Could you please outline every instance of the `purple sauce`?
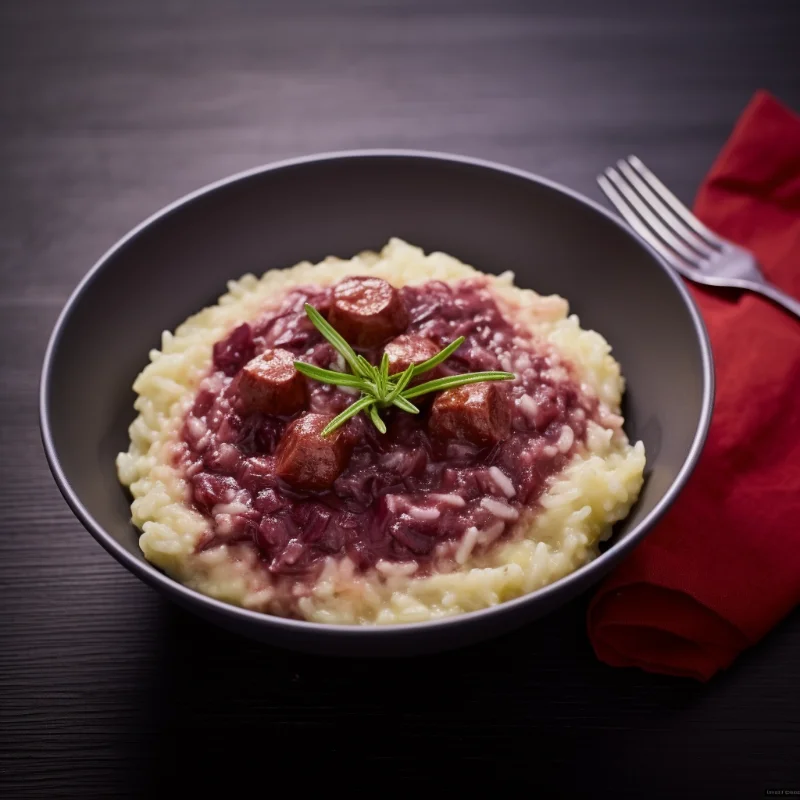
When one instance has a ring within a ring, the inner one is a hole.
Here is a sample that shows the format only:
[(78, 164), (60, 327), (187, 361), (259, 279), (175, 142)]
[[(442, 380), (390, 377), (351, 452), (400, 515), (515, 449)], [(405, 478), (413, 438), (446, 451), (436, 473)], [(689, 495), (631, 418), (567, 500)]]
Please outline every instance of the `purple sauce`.
[[(508, 368), (518, 375), (507, 393), (513, 419), (511, 437), (489, 449), (459, 441), (435, 442), (426, 428), (430, 399), (419, 416), (391, 410), (383, 414), (389, 429), (383, 436), (361, 414), (348, 424), (358, 443), (348, 465), (329, 492), (297, 492), (274, 476), (274, 451), (285, 427), (294, 418), (254, 414), (243, 416), (235, 411), (231, 379), (248, 360), (272, 346), (287, 349), (303, 360), (328, 369), (337, 363), (337, 354), (309, 322), (302, 307), (307, 302), (324, 312), (329, 305), (329, 290), (309, 287), (291, 291), (280, 306), (250, 325), (242, 324), (214, 347), (214, 365), (185, 421), (182, 463), (190, 482), (193, 506), (211, 520), (211, 534), (199, 545), (205, 549), (224, 543), (243, 543), (256, 549), (266, 569), (276, 575), (313, 577), (326, 557), (348, 555), (360, 570), (382, 561), (416, 562), (422, 575), (435, 558), (452, 557), (466, 531), (473, 526), (483, 533), (477, 552), (510, 534), (516, 514), (535, 505), (549, 478), (563, 468), (586, 433), (586, 423), (597, 411), (597, 400), (582, 393), (563, 361), (504, 316), (483, 279), (448, 284), (433, 282), (400, 290), (411, 321), (406, 332), (429, 337), (441, 348), (459, 336), (466, 336), (465, 344), (446, 363), (443, 374)], [(356, 398), (340, 389), (309, 380), (309, 411), (337, 414)], [(379, 362), (381, 348), (360, 351), (373, 363)]]

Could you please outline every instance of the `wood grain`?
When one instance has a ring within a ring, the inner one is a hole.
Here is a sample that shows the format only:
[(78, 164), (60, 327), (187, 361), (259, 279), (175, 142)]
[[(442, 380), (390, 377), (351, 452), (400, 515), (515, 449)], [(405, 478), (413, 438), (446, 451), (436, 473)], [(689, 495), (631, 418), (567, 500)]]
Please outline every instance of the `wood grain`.
[(585, 598), (521, 632), (458, 653), (387, 663), (319, 659), (273, 650), (212, 629), (163, 601), (112, 561), (77, 524), (54, 488), (37, 439), (36, 390), (45, 342), (60, 307), (83, 273), (118, 237), (162, 205), (209, 181), (260, 163), (313, 151), (391, 146), (447, 150), (500, 160), (544, 174), (600, 199), (593, 177), (601, 167), (634, 150), (688, 201), (751, 93), (762, 86), (800, 108), (800, 4), (780, 0), (646, 3), (629, 0), (332, 2), (29, 0), (0, 4), (0, 375), (0, 488), (0, 797), (152, 797), (218, 787), (227, 797), (249, 780), (266, 795), (284, 777), (307, 789), (337, 777), (343, 786), (427, 788), (439, 777), (451, 788), (509, 785), (550, 797), (761, 797), (768, 788), (800, 788), (800, 616), (796, 613), (709, 686), (606, 667), (595, 660), (584, 631)]

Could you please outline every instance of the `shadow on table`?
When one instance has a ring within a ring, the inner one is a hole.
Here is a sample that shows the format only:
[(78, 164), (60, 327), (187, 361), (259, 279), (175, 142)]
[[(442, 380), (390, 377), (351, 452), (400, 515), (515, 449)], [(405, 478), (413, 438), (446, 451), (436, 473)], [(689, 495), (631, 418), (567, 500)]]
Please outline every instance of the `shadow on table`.
[[(687, 681), (652, 676), (633, 670), (613, 670), (597, 662), (585, 635), (585, 598), (520, 631), (486, 643), (450, 653), (404, 660), (335, 659), (297, 654), (256, 643), (218, 629), (165, 602), (148, 726), (158, 732), (151, 745), (149, 782), (153, 789), (226, 787), (251, 780), (250, 769), (266, 770), (264, 790), (282, 775), (293, 774), (300, 783), (331, 778), (331, 769), (364, 778), (375, 775), (401, 782), (439, 775), (444, 778), (470, 774), (470, 781), (526, 781), (548, 790), (548, 796), (567, 796), (607, 782), (615, 786), (626, 759), (623, 751), (636, 738), (656, 733), (660, 739), (672, 729), (675, 710), (690, 707), (704, 689)], [(623, 752), (611, 753), (611, 740)]]

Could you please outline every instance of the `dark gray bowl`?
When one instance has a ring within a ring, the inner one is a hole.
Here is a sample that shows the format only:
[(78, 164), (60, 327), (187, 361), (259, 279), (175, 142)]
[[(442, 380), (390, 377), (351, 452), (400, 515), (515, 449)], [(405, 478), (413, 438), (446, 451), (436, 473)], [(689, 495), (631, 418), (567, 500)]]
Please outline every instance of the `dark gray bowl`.
[[(419, 152), (369, 151), (315, 156), (254, 169), (195, 192), (154, 215), (106, 252), (76, 289), (57, 322), (45, 358), (40, 397), (43, 441), (53, 474), (69, 505), (95, 539), (126, 568), (183, 606), (216, 623), (267, 642), (319, 653), (389, 655), (441, 650), (498, 634), (548, 612), (596, 582), (642, 539), (676, 498), (698, 458), (710, 421), (713, 391), (712, 361), (704, 327), (684, 287), (646, 246), (602, 208), (566, 189), (528, 173), (473, 159)], [(172, 329), (190, 314), (215, 301), (230, 279), (332, 254), (348, 256), (366, 248), (377, 248), (396, 235), (424, 248), (446, 251), (486, 272), (515, 271), (519, 285), (566, 296), (585, 327), (598, 329), (612, 344), (628, 381), (626, 428), (631, 439), (644, 439), (648, 455), (647, 480), (639, 503), (617, 531), (612, 545), (597, 560), (543, 590), (496, 607), (441, 621), (391, 627), (337, 627), (275, 618), (227, 605), (183, 587), (146, 562), (137, 546), (137, 533), (130, 522), (129, 499), (117, 481), (114, 464), (117, 452), (127, 448), (127, 428), (134, 417), (132, 383), (164, 329)]]

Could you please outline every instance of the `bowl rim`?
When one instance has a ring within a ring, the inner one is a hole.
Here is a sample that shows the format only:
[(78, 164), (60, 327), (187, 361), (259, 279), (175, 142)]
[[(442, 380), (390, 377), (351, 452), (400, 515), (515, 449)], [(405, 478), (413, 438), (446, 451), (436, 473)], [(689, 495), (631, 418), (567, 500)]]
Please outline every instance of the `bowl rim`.
[[(380, 148), (322, 152), (271, 162), (247, 169), (209, 183), (184, 195), (155, 212), (126, 233), (97, 260), (71, 293), (56, 321), (45, 352), (39, 389), (39, 417), (42, 441), (47, 461), (60, 492), (75, 515), (98, 543), (121, 564), (147, 584), (192, 606), (198, 603), (221, 615), (267, 627), (332, 638), (396, 637), (448, 626), (469, 625), (480, 619), (487, 620), (531, 602), (544, 601), (588, 579), (592, 573), (603, 572), (605, 561), (618, 559), (635, 547), (662, 517), (680, 493), (696, 465), (708, 434), (714, 405), (715, 383), (712, 351), (706, 327), (694, 302), (682, 281), (651, 246), (642, 240), (615, 215), (595, 201), (557, 182), (531, 172), (489, 160), (445, 152), (410, 149)], [(55, 355), (64, 331), (78, 301), (115, 254), (147, 227), (198, 198), (231, 184), (262, 174), (314, 163), (362, 158), (398, 158), (440, 161), (499, 172), (536, 183), (561, 193), (592, 209), (613, 223), (645, 250), (668, 277), (688, 311), (701, 351), (703, 389), (701, 411), (691, 446), (674, 480), (646, 517), (633, 528), (625, 539), (602, 553), (595, 559), (550, 584), (497, 605), (434, 620), (386, 625), (339, 625), (284, 618), (244, 608), (211, 597), (178, 582), (144, 559), (137, 558), (113, 538), (94, 518), (83, 504), (64, 473), (54, 443), (50, 420), (50, 387)]]

